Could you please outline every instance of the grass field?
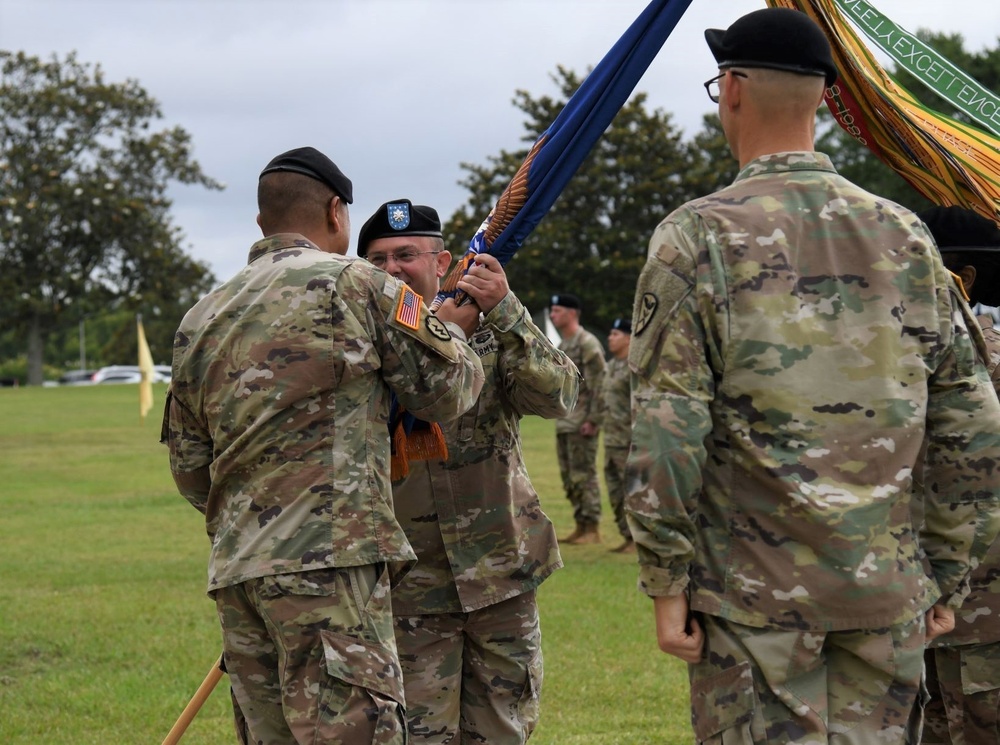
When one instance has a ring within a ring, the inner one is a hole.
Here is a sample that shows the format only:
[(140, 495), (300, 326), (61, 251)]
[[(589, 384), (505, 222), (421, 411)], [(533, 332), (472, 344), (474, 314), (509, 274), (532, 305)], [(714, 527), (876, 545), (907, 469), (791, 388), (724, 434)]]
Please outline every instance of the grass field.
[[(80, 387), (0, 389), (0, 741), (5, 745), (115, 745), (160, 743), (220, 653), (219, 632), (213, 604), (204, 594), (208, 544), (201, 516), (176, 493), (167, 466), (166, 449), (158, 444), (159, 418), (156, 409), (144, 424), (139, 421), (136, 385)], [(565, 566), (540, 588), (545, 669), (541, 722), (532, 741), (535, 745), (675, 744), (691, 742), (685, 665), (657, 651), (650, 601), (637, 593), (635, 557), (607, 553), (619, 540), (605, 507), (604, 546), (563, 547)], [(561, 535), (572, 529), (572, 516), (560, 488), (552, 424), (532, 417), (523, 424), (525, 454), (533, 481)], [(219, 685), (187, 731), (183, 745), (234, 743), (225, 685)], [(166, 389), (156, 386), (158, 406)]]

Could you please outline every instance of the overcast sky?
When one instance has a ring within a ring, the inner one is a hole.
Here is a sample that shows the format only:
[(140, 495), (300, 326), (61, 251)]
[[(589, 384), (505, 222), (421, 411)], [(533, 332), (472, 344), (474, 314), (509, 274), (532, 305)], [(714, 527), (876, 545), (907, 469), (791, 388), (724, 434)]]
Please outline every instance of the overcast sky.
[[(436, 207), (445, 219), (465, 201), (460, 163), (485, 164), (489, 156), (522, 147), (523, 115), (510, 104), (517, 89), (537, 95), (557, 93), (550, 76), (560, 64), (581, 74), (600, 59), (647, 4), (647, 0), (0, 0), (0, 48), (46, 57), (75, 50), (82, 62), (100, 63), (110, 80), (136, 79), (163, 106), (163, 126), (179, 124), (192, 135), (195, 156), (207, 174), (227, 184), (223, 193), (181, 186), (172, 189), (175, 222), (185, 233), (185, 248), (223, 280), (245, 264), (248, 248), (257, 238), (255, 192), (258, 173), (274, 155), (296, 146), (313, 145), (328, 154), (354, 182), (352, 254), (358, 228), (383, 201), (404, 197)], [(745, 13), (767, 6), (762, 0), (694, 0), (636, 89), (649, 93), (649, 106), (671, 112), (687, 138), (699, 131), (703, 115), (714, 109), (701, 84), (717, 70), (702, 36), (706, 27), (724, 28)], [(873, 0), (873, 5), (907, 31), (926, 28), (963, 35), (969, 52), (998, 46), (1000, 2), (992, 0)]]

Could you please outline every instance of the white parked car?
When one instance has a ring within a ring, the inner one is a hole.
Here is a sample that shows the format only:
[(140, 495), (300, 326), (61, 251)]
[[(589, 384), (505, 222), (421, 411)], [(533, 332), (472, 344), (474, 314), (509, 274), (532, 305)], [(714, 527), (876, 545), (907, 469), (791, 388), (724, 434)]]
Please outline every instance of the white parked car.
[[(98, 369), (91, 377), (91, 382), (98, 384), (127, 383), (141, 383), (141, 373), (138, 366), (109, 366)], [(153, 382), (169, 382), (171, 378), (171, 367), (166, 365), (154, 365), (154, 371)]]

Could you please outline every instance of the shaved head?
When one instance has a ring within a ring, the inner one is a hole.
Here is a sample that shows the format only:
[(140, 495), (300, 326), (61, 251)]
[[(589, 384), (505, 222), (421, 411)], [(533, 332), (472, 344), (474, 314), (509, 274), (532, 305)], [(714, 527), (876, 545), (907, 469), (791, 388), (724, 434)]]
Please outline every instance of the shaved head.
[(335, 195), (333, 190), (318, 180), (293, 172), (278, 171), (265, 174), (260, 178), (258, 186), (258, 208), (262, 232), (266, 236), (282, 232), (295, 232), (302, 233), (324, 221), (331, 200)]
[(813, 117), (822, 100), (826, 87), (823, 77), (762, 68), (747, 68), (748, 79), (745, 81), (747, 90), (761, 110), (775, 116), (806, 116)]

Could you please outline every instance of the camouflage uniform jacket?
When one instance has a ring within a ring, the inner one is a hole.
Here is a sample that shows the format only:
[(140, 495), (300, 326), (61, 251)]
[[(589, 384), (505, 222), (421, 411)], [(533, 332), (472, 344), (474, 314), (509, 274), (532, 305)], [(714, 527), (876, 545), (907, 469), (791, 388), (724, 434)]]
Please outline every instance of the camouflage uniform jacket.
[(578, 369), (582, 378), (576, 405), (570, 413), (557, 419), (556, 424), (556, 434), (577, 433), (582, 425), (588, 421), (595, 422), (606, 365), (604, 350), (598, 339), (581, 326), (575, 335), (561, 341), (559, 347), (570, 359)]
[[(952, 646), (993, 643), (1000, 642), (1000, 539), (994, 539), (985, 558), (973, 571), (970, 578), (971, 591), (956, 613), (956, 625), (953, 631), (939, 637), (935, 641), (936, 646)], [(982, 329), (989, 356), (987, 367), (995, 390), (1000, 394), (1000, 329), (996, 328), (997, 309), (977, 305), (972, 309)]]
[(488, 606), (531, 590), (562, 565), (552, 523), (543, 511), (522, 459), (519, 421), (524, 414), (553, 418), (564, 414), (573, 406), (578, 390), (578, 372), (567, 356), (555, 348), (533, 322), (515, 294), (510, 293), (488, 315), (469, 343), (481, 359), (487, 377), (477, 404), (456, 421), (441, 424), (448, 446), (448, 462), (409, 461), (409, 476), (392, 484), (396, 514), (419, 559), (417, 564), (393, 591), (394, 615), (414, 615), (469, 611)]
[(627, 359), (612, 358), (608, 361), (595, 422), (602, 429), (605, 447), (628, 448), (631, 442), (630, 375)]
[[(907, 210), (863, 191), (838, 175), (826, 155), (798, 151), (762, 157), (747, 164), (730, 187), (681, 207), (656, 227), (637, 289), (629, 362), (633, 373), (633, 466), (642, 479), (628, 494), (629, 523), (639, 549), (640, 589), (653, 596), (689, 592), (691, 608), (755, 627), (818, 630), (875, 628), (908, 622), (942, 596), (952, 608), (962, 603), (974, 548), (996, 533), (1000, 470), (1000, 409), (948, 275), (923, 224)], [(926, 520), (919, 542), (929, 558), (934, 580), (925, 575), (910, 515), (912, 473), (926, 435), (928, 442)]]
[[(392, 512), (387, 421), (391, 389), (410, 411), (428, 418), (453, 419), (473, 405), (483, 381), (481, 364), (466, 343), (456, 340), (407, 286), (367, 263), (323, 252), (298, 234), (276, 234), (252, 245), (248, 266), (196, 304), (185, 316), (175, 336), (172, 380), (164, 417), (164, 440), (169, 444), (171, 469), (184, 496), (204, 514), (211, 543), (208, 591), (257, 577), (328, 567), (412, 561), (415, 556)], [(185, 487), (192, 474), (207, 468), (211, 482)]]

